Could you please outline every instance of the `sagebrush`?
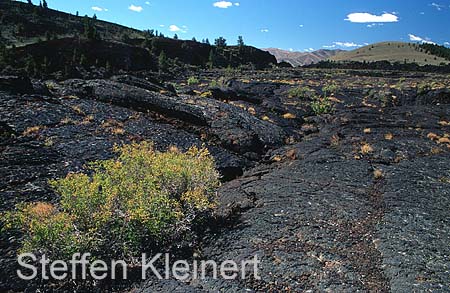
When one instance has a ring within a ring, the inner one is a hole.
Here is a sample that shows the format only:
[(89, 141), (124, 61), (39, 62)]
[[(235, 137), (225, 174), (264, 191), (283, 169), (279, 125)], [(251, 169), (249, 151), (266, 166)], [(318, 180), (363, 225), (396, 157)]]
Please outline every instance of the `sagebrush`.
[(188, 230), (198, 215), (210, 213), (215, 206), (216, 189), (219, 185), (219, 175), (215, 168), (214, 161), (206, 148), (191, 147), (187, 152), (182, 152), (173, 147), (167, 152), (157, 152), (151, 143), (143, 142), (115, 148), (119, 158), (90, 163), (85, 173), (68, 174), (65, 178), (50, 181), (50, 184), (60, 196), (60, 203), (54, 204), (40, 202), (17, 205), (16, 211), (8, 212), (4, 215), (4, 228), (21, 230), (24, 234), (21, 252), (29, 252), (46, 255), (54, 259), (66, 259), (76, 252), (89, 252), (95, 257), (109, 257), (119, 259), (128, 259), (147, 249), (150, 244), (156, 244), (179, 235)]

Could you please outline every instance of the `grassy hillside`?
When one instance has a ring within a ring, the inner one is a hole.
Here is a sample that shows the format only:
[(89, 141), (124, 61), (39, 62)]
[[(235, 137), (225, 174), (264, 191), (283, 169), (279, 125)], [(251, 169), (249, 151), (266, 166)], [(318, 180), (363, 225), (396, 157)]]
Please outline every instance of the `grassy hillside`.
[[(188, 40), (182, 40), (167, 38), (153, 31), (141, 31), (115, 24), (99, 20), (93, 17), (79, 16), (40, 7), (25, 3), (13, 1), (0, 1), (0, 67), (9, 67), (24, 70), (31, 76), (43, 76), (59, 71), (63, 71), (65, 76), (73, 76), (72, 72), (80, 72), (79, 67), (89, 68), (93, 66), (107, 69), (108, 72), (120, 70), (156, 70), (171, 71), (184, 68), (185, 65), (219, 67), (243, 67), (263, 69), (277, 64), (276, 58), (267, 52), (248, 46), (213, 46), (209, 44)], [(166, 62), (167, 57), (171, 62)]]
[(384, 42), (362, 47), (352, 51), (342, 52), (330, 58), (329, 60), (336, 61), (356, 61), (363, 62), (384, 61), (404, 63), (416, 63), (420, 65), (439, 65), (442, 63), (449, 64), (450, 62), (445, 59), (428, 53), (417, 44), (398, 42)]
[[(50, 9), (43, 9), (36, 6), (14, 1), (6, 1), (2, 0), (0, 3), (0, 12), (1, 40), (9, 46), (13, 45), (17, 46), (21, 46), (38, 42), (49, 37), (54, 38), (62, 38), (78, 36), (84, 34), (86, 18), (82, 16), (78, 16)], [(99, 20), (94, 20), (93, 24), (97, 33), (103, 40), (114, 41), (120, 41), (126, 36), (131, 39), (136, 38), (144, 38), (143, 32), (123, 26)]]

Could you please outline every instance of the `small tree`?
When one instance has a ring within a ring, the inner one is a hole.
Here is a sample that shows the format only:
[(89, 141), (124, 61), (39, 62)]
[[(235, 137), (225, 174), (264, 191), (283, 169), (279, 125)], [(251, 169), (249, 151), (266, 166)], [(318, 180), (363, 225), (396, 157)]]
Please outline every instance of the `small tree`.
[(244, 37), (240, 36), (239, 35), (237, 43), (239, 47), (241, 47), (245, 46), (245, 44), (243, 40), (243, 38)]
[(227, 46), (227, 43), (225, 38), (221, 37), (220, 37), (216, 39), (215, 40), (215, 46), (220, 47), (218, 48), (223, 48)]
[(112, 73), (113, 69), (112, 71), (112, 66), (110, 62), (108, 61), (107, 60), (105, 67), (105, 68), (108, 73)]
[(29, 76), (35, 76), (36, 72), (36, 63), (32, 57), (30, 56), (28, 56), (25, 63), (25, 69)]
[(150, 39), (146, 37), (142, 44), (143, 47), (146, 48), (151, 48), (151, 41)]
[(32, 1), (31, 0), (27, 0), (27, 2), (29, 5), (33, 5)]
[(48, 5), (46, 0), (43, 0), (42, 4), (43, 8), (48, 9)]
[(214, 50), (210, 50), (208, 61), (208, 66), (211, 70), (216, 64), (216, 56)]
[(151, 29), (146, 30), (144, 31), (147, 35), (150, 39), (151, 38), (155, 37), (155, 30)]
[(158, 51), (158, 42), (156, 38), (153, 38), (151, 42), (151, 47), (150, 49), (152, 54), (156, 55)]
[(166, 71), (168, 67), (168, 62), (167, 57), (164, 51), (161, 51), (161, 52), (158, 59), (159, 69), (161, 71)]
[(77, 64), (78, 60), (78, 53), (76, 48), (75, 47), (72, 53), (72, 57), (71, 64), (73, 65)]
[(95, 20), (97, 20), (97, 17), (95, 13), (92, 18)]
[(122, 38), (122, 42), (127, 43), (131, 42), (130, 41), (130, 36), (129, 38), (128, 34), (124, 33), (121, 38)]
[(83, 54), (82, 54), (80, 58), (80, 64), (85, 67), (88, 64), (86, 56)]
[(177, 34), (175, 34), (173, 38), (173, 39), (178, 40), (179, 39)]
[(96, 30), (92, 22), (87, 15), (84, 18), (84, 35), (87, 39), (91, 40), (95, 39), (97, 34), (96, 31)]
[(45, 37), (46, 41), (50, 41), (52, 38), (52, 36), (50, 32), (48, 31), (45, 32)]
[(4, 42), (0, 43), (0, 65), (4, 65), (2, 64), (6, 62), (5, 61), (4, 58), (5, 60), (6, 50), (6, 46), (2, 43)]
[(50, 64), (48, 59), (46, 55), (43, 60), (41, 65), (41, 69), (44, 73), (48, 73), (50, 68)]

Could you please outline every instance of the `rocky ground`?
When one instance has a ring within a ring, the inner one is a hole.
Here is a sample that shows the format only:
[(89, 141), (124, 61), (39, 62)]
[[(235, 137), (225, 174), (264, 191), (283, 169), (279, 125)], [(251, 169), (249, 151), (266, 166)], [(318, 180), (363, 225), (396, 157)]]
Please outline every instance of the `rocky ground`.
[[(111, 148), (115, 143), (150, 140), (161, 150), (173, 145), (185, 149), (192, 145), (205, 144), (211, 151), (223, 176), (224, 185), (220, 188), (217, 215), (226, 220), (221, 226), (206, 232), (191, 257), (221, 261), (228, 259), (242, 261), (257, 254), (262, 262), (260, 268), (261, 280), (230, 281), (218, 280), (159, 281), (151, 280), (135, 286), (135, 291), (150, 292), (207, 292), (352, 291), (397, 292), (450, 291), (450, 155), (450, 85), (448, 76), (355, 71), (272, 70), (263, 72), (241, 72), (215, 71), (195, 73), (199, 81), (187, 83), (191, 73), (162, 84), (142, 73), (95, 80), (35, 81), (12, 77), (0, 77), (0, 210), (8, 210), (21, 201), (55, 201), (58, 197), (48, 188), (47, 179), (64, 176), (68, 172), (81, 170), (85, 162), (112, 157)], [(23, 290), (25, 285), (16, 280), (14, 269), (17, 235), (2, 234), (0, 240), (0, 290)], [(311, 108), (311, 99), (289, 95), (288, 90), (307, 86), (319, 96), (328, 95), (334, 108), (333, 113), (318, 115)]]

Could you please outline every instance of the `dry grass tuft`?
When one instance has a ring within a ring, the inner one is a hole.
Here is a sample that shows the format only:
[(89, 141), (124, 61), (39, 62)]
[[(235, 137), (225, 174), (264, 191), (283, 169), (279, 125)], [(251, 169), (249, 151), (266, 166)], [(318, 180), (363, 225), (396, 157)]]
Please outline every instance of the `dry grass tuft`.
[(393, 135), (392, 133), (386, 133), (384, 137), (386, 141), (387, 140), (392, 140), (394, 136)]
[(335, 147), (339, 146), (340, 142), (340, 137), (338, 135), (334, 134), (331, 138), (330, 141), (330, 145), (334, 147)]
[(296, 119), (296, 115), (295, 115), (291, 113), (287, 113), (282, 116), (284, 119)]
[(382, 170), (378, 169), (376, 170), (374, 170), (373, 174), (375, 179), (378, 180), (382, 179), (383, 177), (384, 179), (384, 174)]
[(433, 133), (429, 133), (427, 136), (428, 139), (433, 140), (438, 140), (440, 138), (437, 134)]
[(360, 148), (360, 153), (364, 155), (366, 155), (372, 153), (374, 150), (372, 146), (366, 142), (362, 143), (362, 144)]
[(24, 136), (28, 136), (32, 135), (37, 134), (42, 130), (45, 129), (45, 126), (35, 126), (31, 127), (26, 128), (22, 134)]

